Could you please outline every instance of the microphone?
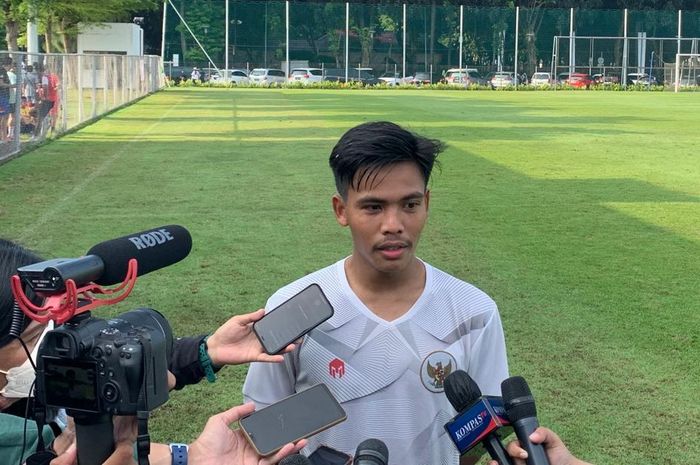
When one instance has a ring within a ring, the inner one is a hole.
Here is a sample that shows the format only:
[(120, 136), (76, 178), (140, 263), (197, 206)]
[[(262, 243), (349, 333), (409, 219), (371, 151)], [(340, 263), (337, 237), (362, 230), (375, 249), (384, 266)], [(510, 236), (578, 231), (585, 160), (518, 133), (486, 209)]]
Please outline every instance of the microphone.
[(299, 454), (294, 454), (286, 457), (281, 460), (277, 465), (311, 465), (312, 463), (308, 458), (303, 455)]
[(389, 456), (388, 448), (384, 442), (378, 439), (367, 439), (360, 443), (357, 447), (352, 465), (387, 465)]
[(444, 381), (444, 392), (453, 407), (458, 413), (452, 420), (445, 424), (444, 428), (452, 440), (461, 455), (480, 444), (484, 447), (491, 457), (501, 465), (512, 465), (510, 457), (507, 453), (497, 433), (498, 428), (509, 424), (500, 398), (495, 396), (483, 396), (477, 384), (465, 371), (457, 370), (446, 377)]
[(112, 285), (123, 281), (126, 277), (129, 259), (135, 258), (138, 262), (137, 277), (168, 266), (178, 262), (187, 257), (192, 247), (192, 239), (190, 233), (184, 227), (176, 225), (168, 225), (106, 241), (94, 246), (87, 252), (87, 256), (95, 255), (102, 260), (104, 268), (100, 277), (93, 280), (98, 285)]
[(138, 262), (137, 275), (141, 276), (150, 272), (178, 262), (188, 255), (192, 246), (191, 234), (182, 226), (168, 225), (103, 242), (92, 247), (85, 256), (72, 259), (59, 258), (29, 265), (18, 269), (17, 271), (22, 280), (35, 291), (51, 294), (60, 293), (66, 290), (65, 284), (68, 279), (72, 279), (78, 287), (91, 282), (101, 285), (111, 285), (122, 282), (126, 278), (129, 261), (133, 258)]
[(514, 376), (502, 381), (501, 388), (506, 411), (510, 422), (513, 426), (521, 446), (525, 449), (528, 454), (526, 461), (528, 465), (549, 465), (549, 461), (546, 455), (544, 448), (541, 444), (533, 444), (529, 438), (530, 434), (536, 430), (539, 426), (534, 399), (527, 383), (523, 377), (519, 376)]

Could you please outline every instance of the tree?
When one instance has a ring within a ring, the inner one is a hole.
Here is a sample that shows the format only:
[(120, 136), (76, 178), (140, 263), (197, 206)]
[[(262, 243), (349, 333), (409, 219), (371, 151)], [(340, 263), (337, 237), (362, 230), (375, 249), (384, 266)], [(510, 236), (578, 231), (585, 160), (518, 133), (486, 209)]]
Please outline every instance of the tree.
[(18, 41), (17, 41), (21, 24), (26, 23), (26, 6), (24, 6), (22, 0), (2, 0), (0, 3), (0, 14), (5, 27), (5, 32), (7, 48), (10, 51), (18, 51)]
[[(54, 52), (57, 48), (64, 52), (76, 52), (76, 39), (79, 32), (79, 24), (91, 24), (132, 19), (129, 14), (134, 11), (152, 9), (158, 6), (158, 0), (0, 0), (0, 17), (5, 26), (6, 40), (8, 50), (13, 51), (18, 50), (18, 40), (22, 34), (27, 32), (24, 27), (30, 16), (35, 16), (39, 30), (44, 36), (45, 52)], [(55, 47), (55, 40), (60, 37), (61, 41), (61, 47)]]
[(393, 42), (394, 42), (394, 37), (399, 25), (398, 21), (393, 18), (388, 14), (379, 14), (378, 18), (378, 22), (380, 29), (384, 32), (391, 33), (392, 39), (389, 43), (388, 51), (387, 56), (384, 64), (388, 67), (388, 63), (391, 58)]
[(526, 62), (526, 71), (529, 75), (536, 71), (538, 59), (537, 52), (537, 39), (546, 7), (555, 6), (557, 2), (553, 0), (525, 0), (520, 2), (521, 10), (524, 18), (523, 25), (523, 30), (525, 42)]

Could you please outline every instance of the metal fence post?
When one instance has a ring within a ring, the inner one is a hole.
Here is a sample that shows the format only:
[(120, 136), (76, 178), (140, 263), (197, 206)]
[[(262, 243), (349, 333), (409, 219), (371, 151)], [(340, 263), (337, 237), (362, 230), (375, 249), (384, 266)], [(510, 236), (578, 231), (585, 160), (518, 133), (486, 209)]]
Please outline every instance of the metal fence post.
[(92, 100), (91, 111), (91, 119), (96, 118), (97, 114), (97, 73), (96, 69), (97, 65), (97, 55), (92, 55), (92, 68), (91, 72), (92, 82), (91, 96)]
[(82, 59), (82, 55), (78, 55), (78, 64), (77, 62), (78, 70), (77, 74), (78, 80), (78, 123), (81, 123), (83, 120), (83, 95), (82, 64), (83, 60)]

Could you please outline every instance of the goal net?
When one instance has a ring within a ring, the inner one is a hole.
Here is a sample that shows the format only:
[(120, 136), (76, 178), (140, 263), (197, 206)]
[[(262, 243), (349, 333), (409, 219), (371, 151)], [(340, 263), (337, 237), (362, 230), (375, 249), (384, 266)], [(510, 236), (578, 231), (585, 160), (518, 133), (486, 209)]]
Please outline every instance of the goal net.
[(673, 73), (674, 91), (677, 92), (680, 90), (700, 90), (700, 53), (680, 53), (676, 55), (675, 67)]

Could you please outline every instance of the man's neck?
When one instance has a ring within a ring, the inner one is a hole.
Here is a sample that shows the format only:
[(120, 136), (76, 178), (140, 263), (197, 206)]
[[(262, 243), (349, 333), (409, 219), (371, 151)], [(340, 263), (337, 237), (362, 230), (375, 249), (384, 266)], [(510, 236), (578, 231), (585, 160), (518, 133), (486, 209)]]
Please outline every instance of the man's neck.
[(424, 264), (416, 258), (405, 270), (392, 273), (384, 273), (371, 268), (367, 269), (361, 266), (359, 260), (354, 260), (352, 256), (345, 261), (345, 271), (348, 282), (351, 288), (360, 300), (375, 314), (386, 321), (392, 321), (402, 316), (411, 309), (425, 289), (426, 273)]

